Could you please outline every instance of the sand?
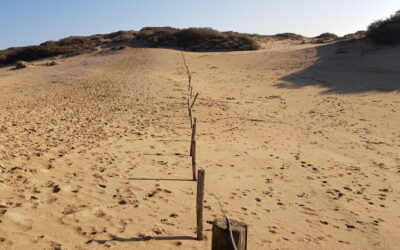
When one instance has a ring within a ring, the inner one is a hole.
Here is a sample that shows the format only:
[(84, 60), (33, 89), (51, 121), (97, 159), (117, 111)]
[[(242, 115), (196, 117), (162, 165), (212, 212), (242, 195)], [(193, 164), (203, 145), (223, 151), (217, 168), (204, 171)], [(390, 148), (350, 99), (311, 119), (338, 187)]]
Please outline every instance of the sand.
[(206, 170), (205, 219), (205, 241), (195, 241), (195, 207), (196, 183), (191, 180), (191, 161), (189, 155), (190, 125), (187, 113), (188, 82), (181, 52), (172, 50), (129, 48), (119, 51), (101, 50), (77, 56), (55, 58), (57, 65), (46, 67), (47, 60), (32, 62), (28, 68), (17, 70), (7, 67), (0, 69), (0, 249), (211, 249), (211, 220), (224, 216), (215, 197), (221, 200), (224, 212), (232, 219), (247, 223), (249, 227), (248, 249), (397, 249), (400, 241), (399, 191), (400, 171), (400, 48), (388, 48), (363, 54), (358, 51), (336, 53), (338, 45), (318, 45), (270, 41), (260, 51), (220, 53), (184, 53), (192, 78), (194, 93), (200, 93), (193, 112), (198, 121), (198, 167)]

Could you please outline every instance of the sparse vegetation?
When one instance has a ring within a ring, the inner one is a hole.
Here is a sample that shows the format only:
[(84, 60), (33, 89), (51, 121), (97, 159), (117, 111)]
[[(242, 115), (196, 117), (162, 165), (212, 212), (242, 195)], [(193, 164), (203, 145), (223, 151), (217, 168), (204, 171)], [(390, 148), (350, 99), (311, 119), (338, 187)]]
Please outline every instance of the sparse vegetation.
[(357, 32), (344, 35), (342, 38), (346, 40), (357, 39), (365, 38), (366, 34), (366, 31), (360, 30), (362, 31), (357, 31)]
[[(36, 46), (31, 46), (10, 48), (0, 51), (0, 66), (15, 63), (19, 61), (30, 61), (65, 54), (72, 54), (95, 49), (95, 47), (108, 44), (112, 44), (114, 50), (124, 49), (126, 46), (120, 43), (126, 43), (135, 40), (140, 41), (144, 47), (158, 47), (182, 49), (192, 51), (229, 51), (256, 50), (260, 48), (256, 41), (257, 40), (268, 37), (279, 39), (301, 40), (305, 37), (294, 33), (281, 33), (271, 36), (262, 36), (254, 34), (245, 34), (234, 32), (220, 32), (211, 28), (196, 28), (180, 29), (169, 27), (147, 27), (142, 29), (138, 32), (134, 31), (120, 31), (107, 34), (100, 34), (89, 36), (73, 36), (56, 41), (48, 41)], [(365, 37), (374, 44), (400, 44), (400, 10), (393, 15), (386, 19), (379, 20), (371, 24), (368, 28), (367, 32), (361, 31), (344, 36), (340, 39), (357, 39)], [(314, 42), (319, 43), (327, 43), (335, 41), (339, 39), (337, 35), (332, 33), (326, 32), (314, 38)]]
[(63, 47), (52, 45), (43, 45), (45, 46), (39, 45), (41, 46), (32, 46), (17, 48), (11, 48), (1, 52), (3, 55), (3, 60), (0, 61), (0, 65), (11, 64), (20, 60), (29, 61), (42, 58), (68, 53), (75, 52), (74, 48), (67, 47)]
[(57, 65), (57, 62), (56, 61), (52, 61), (47, 63), (46, 62), (45, 66), (53, 66)]
[(12, 48), (0, 51), (0, 65), (11, 64), (21, 60), (26, 61), (30, 61), (48, 57), (71, 53), (78, 53), (87, 50), (93, 49), (97, 46), (112, 43), (119, 43), (126, 42), (135, 38), (136, 32), (132, 31), (120, 31), (104, 35), (100, 34), (91, 36), (73, 36), (56, 41), (48, 41), (36, 46), (31, 46)]
[(400, 44), (400, 10), (393, 15), (386, 19), (379, 20), (369, 25), (366, 36), (372, 43), (379, 44)]
[(137, 37), (147, 46), (152, 47), (161, 47), (176, 48), (194, 51), (227, 51), (250, 50), (257, 50), (259, 47), (257, 43), (247, 35), (231, 32), (219, 32), (210, 28), (199, 28), (177, 29), (169, 27), (156, 27), (158, 28), (149, 27), (143, 29), (139, 32)]
[(285, 39), (298, 40), (302, 40), (304, 37), (300, 35), (293, 33), (279, 33), (273, 36), (274, 37), (280, 39)]
[(337, 39), (338, 37), (336, 34), (327, 32), (325, 33), (323, 33), (316, 37), (316, 38), (321, 39)]
[(15, 66), (15, 68), (16, 70), (25, 68), (29, 65), (24, 61), (18, 61)]
[[(163, 47), (183, 49), (193, 51), (224, 51), (247, 50), (255, 50), (259, 48), (258, 44), (248, 35), (232, 32), (219, 32), (210, 28), (199, 28), (179, 29), (168, 27), (146, 27), (139, 32), (133, 31), (120, 31), (108, 34), (99, 34), (91, 36), (73, 36), (56, 41), (48, 41), (36, 46), (31, 46), (12, 48), (0, 51), (0, 65), (5, 65), (14, 63), (21, 60), (28, 61), (65, 54), (78, 53), (83, 51), (92, 50), (98, 46), (109, 44), (124, 43), (132, 41), (136, 38), (142, 42), (144, 46), (153, 47)], [(127, 48), (124, 46), (114, 47), (121, 49)]]
[(135, 38), (135, 37), (137, 33), (136, 31), (117, 31), (119, 32), (115, 32), (108, 34), (106, 34), (101, 37), (104, 39), (109, 39), (110, 41), (111, 42), (116, 43), (123, 42), (127, 42)]
[(318, 36), (314, 38), (314, 42), (317, 43), (330, 43), (338, 40), (339, 38), (336, 34), (327, 32), (325, 33), (323, 33)]

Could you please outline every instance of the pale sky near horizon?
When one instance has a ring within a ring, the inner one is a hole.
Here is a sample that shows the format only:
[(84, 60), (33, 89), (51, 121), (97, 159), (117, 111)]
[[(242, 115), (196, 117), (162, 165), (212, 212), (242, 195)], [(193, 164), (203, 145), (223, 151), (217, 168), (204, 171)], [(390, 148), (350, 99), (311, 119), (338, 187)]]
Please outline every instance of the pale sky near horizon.
[(190, 27), (211, 27), (221, 31), (235, 31), (248, 33), (269, 34), (292, 32), (307, 36), (315, 36), (325, 32), (331, 32), (342, 35), (360, 30), (365, 30), (368, 25), (375, 20), (387, 17), (400, 9), (400, 0), (336, 0), (332, 1), (322, 0), (282, 0), (278, 1), (266, 0), (204, 0), (200, 1), (176, 0), (71, 0), (0, 0), (0, 35), (0, 49), (19, 46), (34, 45), (49, 40), (54, 40), (73, 35), (89, 35), (101, 33), (108, 33), (120, 30), (139, 30), (143, 27), (150, 26), (170, 26), (179, 28)]

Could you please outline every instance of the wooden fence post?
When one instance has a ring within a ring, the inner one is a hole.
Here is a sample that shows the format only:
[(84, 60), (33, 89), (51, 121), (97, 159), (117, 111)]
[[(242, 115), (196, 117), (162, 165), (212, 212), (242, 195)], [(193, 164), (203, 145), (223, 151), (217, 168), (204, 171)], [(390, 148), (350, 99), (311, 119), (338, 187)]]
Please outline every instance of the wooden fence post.
[(197, 125), (193, 125), (197, 123), (197, 119), (195, 118), (194, 117), (194, 121), (192, 117), (190, 117), (192, 131), (191, 136), (190, 150), (189, 151), (191, 157), (192, 155), (193, 142), (195, 139), (196, 133), (196, 129)]
[(191, 74), (189, 70), (188, 66), (186, 66), (188, 79), (188, 90), (190, 90), (191, 86)]
[(197, 222), (197, 238), (198, 240), (202, 240), (204, 239), (203, 228), (203, 210), (204, 196), (205, 176), (205, 170), (203, 169), (199, 169), (201, 170), (198, 170), (197, 192), (196, 206)]
[(196, 134), (197, 120), (195, 117), (194, 120), (192, 129), (192, 133), (190, 149), (190, 155), (192, 158), (192, 167), (193, 177), (193, 181), (196, 181)]
[(198, 96), (198, 92), (197, 92), (191, 105), (190, 108), (194, 108), (193, 107)]
[[(221, 218), (217, 219), (213, 222), (212, 235), (212, 250), (234, 250), (232, 242), (232, 237), (234, 241), (237, 250), (247, 250), (247, 233), (248, 229), (246, 224), (235, 220), (229, 220), (231, 224), (229, 227), (227, 218)], [(231, 233), (232, 230), (232, 235)]]
[(191, 153), (192, 161), (192, 165), (193, 177), (193, 181), (196, 181), (196, 141), (193, 141), (192, 144), (192, 155)]
[(193, 123), (192, 110), (193, 109), (189, 108), (189, 113), (190, 125), (192, 129), (193, 127)]

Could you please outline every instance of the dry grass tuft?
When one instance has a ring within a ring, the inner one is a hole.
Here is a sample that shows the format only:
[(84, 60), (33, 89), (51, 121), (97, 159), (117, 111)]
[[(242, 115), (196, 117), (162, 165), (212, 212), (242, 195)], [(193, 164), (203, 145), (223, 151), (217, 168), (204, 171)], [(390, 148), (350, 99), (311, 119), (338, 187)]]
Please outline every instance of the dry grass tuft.
[(28, 63), (24, 61), (18, 61), (17, 63), (16, 61), (15, 68), (16, 70), (26, 68), (28, 67)]
[(48, 62), (44, 65), (47, 66), (53, 66), (57, 65), (57, 62), (55, 61), (50, 61), (52, 62)]

